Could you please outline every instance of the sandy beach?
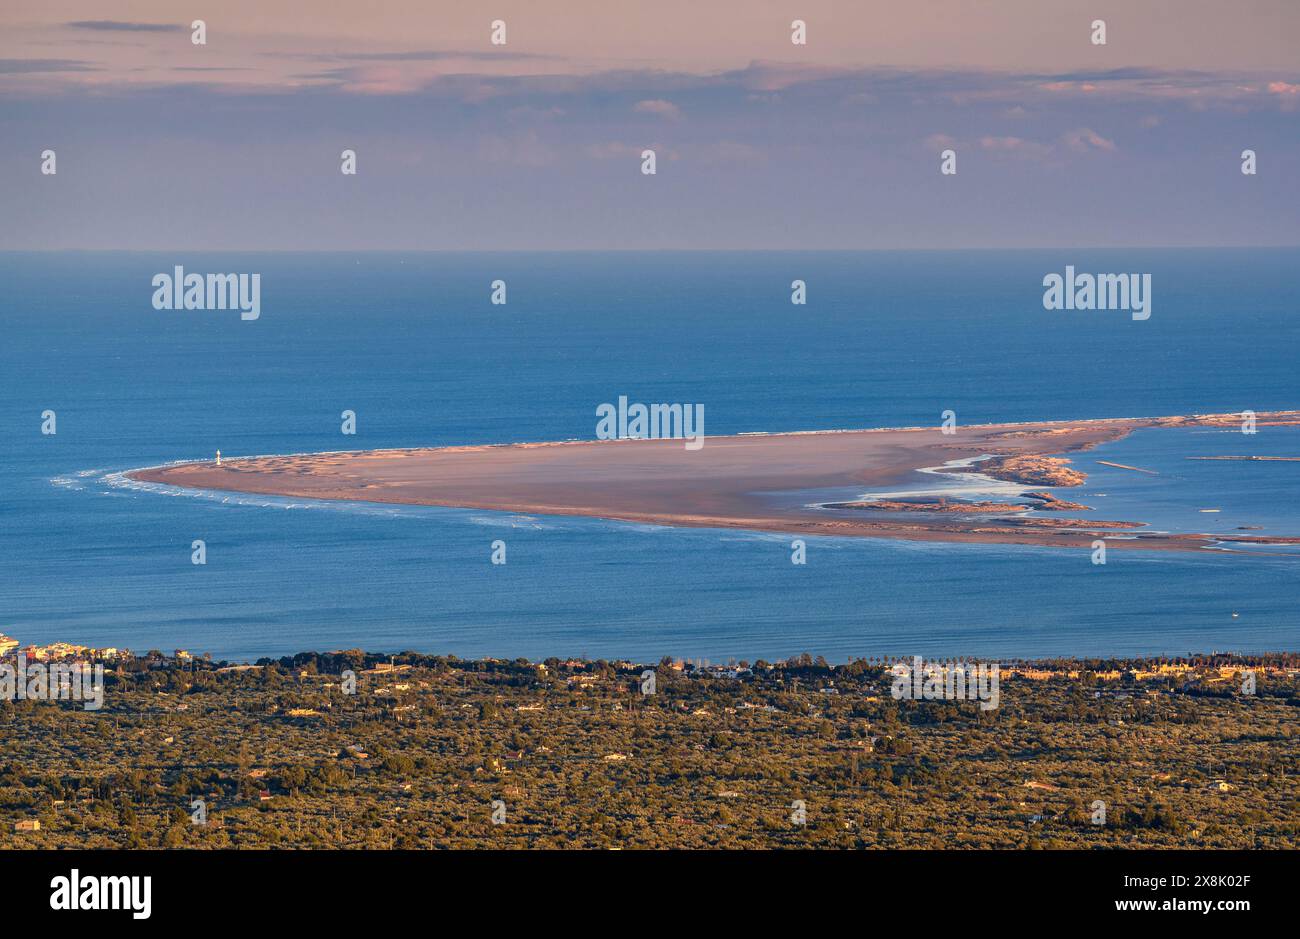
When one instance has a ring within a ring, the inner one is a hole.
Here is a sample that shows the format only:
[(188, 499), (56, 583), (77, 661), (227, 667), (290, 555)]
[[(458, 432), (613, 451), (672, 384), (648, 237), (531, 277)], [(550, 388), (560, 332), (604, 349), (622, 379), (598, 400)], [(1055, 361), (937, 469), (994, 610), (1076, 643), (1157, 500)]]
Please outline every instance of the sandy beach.
[[(1300, 539), (1145, 533), (1126, 519), (1020, 518), (952, 511), (885, 513), (814, 505), (788, 496), (806, 490), (915, 485), (918, 469), (989, 454), (992, 477), (1033, 488), (1079, 485), (1085, 475), (1069, 456), (1145, 427), (1240, 426), (1239, 413), (959, 427), (951, 436), (931, 427), (710, 437), (701, 450), (686, 450), (681, 440), (616, 440), (345, 452), (225, 459), (221, 462), (190, 462), (130, 472), (132, 479), (178, 486), (300, 498), (476, 508), (531, 514), (589, 516), (657, 525), (747, 529), (803, 535), (861, 536), (941, 541), (1087, 547), (1099, 537), (1116, 547), (1195, 550), (1211, 542), (1300, 543)], [(1259, 425), (1300, 425), (1300, 411), (1259, 413)]]

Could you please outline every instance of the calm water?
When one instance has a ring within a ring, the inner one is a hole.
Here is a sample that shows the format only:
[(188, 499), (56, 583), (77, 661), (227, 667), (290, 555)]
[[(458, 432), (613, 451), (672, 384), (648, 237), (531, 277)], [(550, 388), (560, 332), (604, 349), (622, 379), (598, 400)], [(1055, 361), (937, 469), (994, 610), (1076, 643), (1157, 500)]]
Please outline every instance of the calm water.
[[(591, 438), (596, 404), (613, 400), (703, 402), (708, 433), (934, 424), (948, 407), (965, 423), (1297, 408), (1299, 251), (1051, 252), (1012, 253), (468, 255), (0, 255), (0, 629), (21, 640), (205, 651), (231, 660), (349, 646), (508, 656), (773, 658), (808, 651), (836, 660), (875, 654), (1022, 656), (1300, 648), (1300, 558), (1114, 551), (1103, 568), (1078, 551), (811, 538), (806, 567), (790, 565), (787, 537), (467, 511), (317, 503), (212, 494), (174, 496), (120, 485), (119, 471), (178, 459), (319, 450)], [(1249, 453), (1300, 455), (1296, 434), (1263, 427), (1255, 438), (1224, 432), (1145, 432), (1080, 457), (1095, 517), (1138, 518), (1159, 529), (1231, 531), (1244, 524), (1297, 535), (1297, 463), (1188, 462), (1186, 455)], [(1081, 270), (1152, 272), (1153, 318), (1134, 324), (1124, 312), (1044, 312), (1040, 279), (1072, 262)], [(152, 276), (180, 264), (195, 272), (261, 272), (263, 316), (251, 323), (230, 312), (157, 312), (150, 306)], [(509, 305), (489, 305), (489, 282), (508, 281)], [(1155, 469), (1157, 477), (1095, 465), (1095, 458)], [(808, 306), (789, 304), (790, 281), (808, 281)], [(490, 542), (507, 540), (509, 565), (489, 564)], [(358, 412), (358, 435), (339, 434), (343, 409)], [(58, 435), (40, 435), (40, 413), (57, 411)], [(190, 542), (207, 541), (208, 564), (190, 564)]]

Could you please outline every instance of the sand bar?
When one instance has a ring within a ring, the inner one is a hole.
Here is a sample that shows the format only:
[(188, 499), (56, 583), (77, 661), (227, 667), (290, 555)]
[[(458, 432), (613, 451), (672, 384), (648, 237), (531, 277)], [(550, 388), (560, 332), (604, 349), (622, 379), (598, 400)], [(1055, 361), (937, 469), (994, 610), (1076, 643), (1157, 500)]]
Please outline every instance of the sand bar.
[[(687, 450), (682, 440), (615, 440), (344, 452), (223, 459), (222, 463), (190, 462), (130, 472), (133, 479), (177, 486), (298, 498), (475, 508), (530, 514), (585, 516), (673, 526), (736, 528), (806, 535), (862, 536), (928, 540), (1088, 547), (1095, 538), (1116, 535), (1113, 524), (1075, 519), (1035, 520), (1033, 525), (948, 512), (912, 512), (905, 518), (876, 517), (870, 512), (822, 508), (788, 496), (801, 491), (914, 485), (918, 469), (988, 454), (1000, 457), (998, 478), (1032, 487), (1077, 485), (1083, 474), (1070, 464), (1069, 455), (1148, 427), (1239, 426), (1237, 414), (965, 426), (948, 436), (931, 427), (710, 437), (700, 450)], [(1190, 550), (1234, 536), (1164, 535), (1137, 530), (1111, 545)], [(1257, 414), (1257, 425), (1300, 425), (1300, 411)], [(1236, 537), (1240, 540), (1268, 544), (1300, 544), (1300, 538)]]

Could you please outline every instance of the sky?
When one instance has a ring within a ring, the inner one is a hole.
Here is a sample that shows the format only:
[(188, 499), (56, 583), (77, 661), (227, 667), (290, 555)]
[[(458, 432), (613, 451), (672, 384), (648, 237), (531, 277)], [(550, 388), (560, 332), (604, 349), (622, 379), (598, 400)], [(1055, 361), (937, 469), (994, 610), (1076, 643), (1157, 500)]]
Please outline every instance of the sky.
[[(1293, 0), (635, 0), (490, 0), (486, 3), (241, 0), (6, 0), (0, 12), (0, 249), (355, 250), (848, 249), (1300, 244), (1300, 3)], [(956, 151), (956, 175), (940, 174), (940, 153)], [(357, 174), (339, 172), (344, 148), (357, 153)], [(1257, 175), (1240, 172), (1244, 149), (1256, 151)], [(56, 151), (57, 174), (40, 173), (44, 150)], [(644, 149), (656, 150), (656, 175), (641, 173)], [(806, 22), (807, 45), (790, 42), (795, 19)], [(206, 23), (206, 45), (191, 42), (194, 19)], [(494, 20), (505, 21), (505, 45), (491, 43)], [(1106, 45), (1092, 42), (1097, 19), (1106, 21)]]

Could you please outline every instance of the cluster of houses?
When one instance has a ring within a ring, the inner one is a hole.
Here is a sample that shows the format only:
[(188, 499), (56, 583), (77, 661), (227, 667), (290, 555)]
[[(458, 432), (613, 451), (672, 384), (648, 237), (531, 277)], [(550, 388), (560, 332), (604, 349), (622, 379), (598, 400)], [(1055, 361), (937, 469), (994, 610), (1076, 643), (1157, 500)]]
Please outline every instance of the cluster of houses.
[(677, 672), (686, 674), (690, 677), (700, 678), (705, 677), (738, 679), (753, 674), (751, 668), (734, 664), (716, 665), (702, 659), (698, 659), (694, 661), (674, 661), (668, 667)]
[[(1300, 669), (1290, 666), (1268, 664), (1256, 665), (1233, 664), (1208, 666), (1196, 665), (1186, 662), (1155, 664), (1147, 668), (1133, 669), (1131, 673), (1136, 681), (1185, 677), (1197, 678), (1208, 684), (1231, 681), (1245, 671), (1252, 671), (1264, 676), (1273, 676), (1293, 678), (1300, 674)], [(1060, 670), (1030, 665), (1001, 665), (1001, 672), (1004, 677), (1016, 677), (1034, 680), (1047, 680), (1060, 677), (1078, 680), (1082, 673), (1079, 669)], [(1114, 669), (1106, 671), (1098, 671), (1090, 674), (1098, 681), (1119, 681), (1131, 672)]]
[(21, 649), (19, 641), (8, 635), (0, 634), (0, 655), (23, 654), (29, 661), (46, 662), (74, 660), (87, 661), (112, 661), (120, 657), (127, 658), (131, 655), (129, 650), (112, 647), (96, 648), (64, 642), (56, 642), (44, 645), (33, 644)]
[[(106, 647), (99, 648), (59, 641), (42, 645), (32, 644), (21, 648), (18, 640), (0, 632), (0, 655), (24, 655), (29, 662), (111, 662), (133, 658), (128, 648)], [(175, 649), (172, 658), (177, 663), (188, 663), (194, 660), (193, 653), (183, 649)]]

